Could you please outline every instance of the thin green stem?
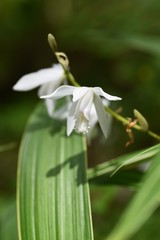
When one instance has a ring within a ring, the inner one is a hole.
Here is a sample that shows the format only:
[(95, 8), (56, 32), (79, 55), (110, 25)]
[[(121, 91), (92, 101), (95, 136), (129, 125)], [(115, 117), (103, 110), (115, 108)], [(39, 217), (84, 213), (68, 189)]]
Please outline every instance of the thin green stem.
[(67, 70), (65, 70), (65, 74), (67, 78), (73, 86), (80, 87), (80, 86), (75, 79), (71, 73), (72, 72), (70, 72)]
[(147, 133), (154, 138), (160, 141), (160, 136), (153, 132), (149, 130), (148, 129)]
[[(108, 107), (105, 107), (105, 110), (109, 113), (115, 118), (119, 121), (120, 121), (125, 125), (127, 125), (131, 122), (129, 120), (117, 113)], [(142, 131), (142, 128), (137, 124), (136, 124), (132, 127), (138, 130)]]
[[(108, 107), (105, 107), (105, 110), (109, 113), (116, 119), (119, 121), (121, 121), (124, 125), (128, 125), (130, 122), (130, 121), (117, 113)], [(133, 128), (140, 131), (148, 133), (148, 135), (149, 135), (158, 140), (159, 142), (160, 140), (160, 136), (157, 134), (149, 130), (147, 131), (145, 131), (137, 124), (133, 125), (132, 128)]]

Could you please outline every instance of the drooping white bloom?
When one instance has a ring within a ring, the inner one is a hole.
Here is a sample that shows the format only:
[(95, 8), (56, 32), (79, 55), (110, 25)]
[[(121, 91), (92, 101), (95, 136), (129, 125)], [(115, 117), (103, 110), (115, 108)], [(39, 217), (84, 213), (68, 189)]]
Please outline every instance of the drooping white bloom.
[[(58, 88), (64, 80), (65, 76), (64, 75), (64, 71), (61, 65), (60, 64), (56, 64), (51, 67), (52, 68), (47, 68), (39, 70), (39, 71), (27, 74), (20, 78), (17, 83), (13, 86), (13, 90), (20, 91), (28, 91), (38, 87), (40, 87), (38, 91), (38, 96), (40, 96), (50, 94)], [(55, 102), (53, 99), (46, 99), (45, 101), (47, 109), (49, 115), (53, 117), (54, 116), (54, 112)]]
[[(58, 99), (64, 97), (64, 96), (73, 95), (72, 103), (69, 110), (67, 120), (67, 135), (70, 135), (74, 128), (77, 133), (81, 133), (85, 134), (88, 133), (90, 127), (90, 123), (92, 123), (92, 121), (91, 117), (94, 118), (93, 124), (97, 117), (103, 133), (106, 138), (108, 134), (108, 123), (106, 113), (101, 98), (102, 97), (109, 101), (113, 101), (120, 100), (122, 99), (119, 97), (110, 95), (106, 93), (99, 87), (76, 87), (64, 85), (56, 89), (53, 93), (49, 95), (43, 96), (40, 98), (47, 98)], [(93, 104), (95, 108), (95, 112), (94, 116), (91, 116), (91, 110), (93, 106)]]

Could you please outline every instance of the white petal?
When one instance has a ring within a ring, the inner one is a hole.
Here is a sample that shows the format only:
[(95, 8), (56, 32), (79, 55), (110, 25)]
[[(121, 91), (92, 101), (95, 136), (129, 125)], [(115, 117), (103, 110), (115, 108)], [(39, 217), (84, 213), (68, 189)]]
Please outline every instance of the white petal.
[[(93, 103), (91, 108), (90, 115), (90, 130), (92, 130), (95, 126), (98, 121), (98, 119), (94, 104)], [(102, 99), (101, 99), (104, 106), (109, 106), (110, 102), (104, 98)], [(110, 116), (112, 116), (106, 113), (107, 117), (107, 120)]]
[(93, 92), (92, 90), (88, 90), (88, 92), (82, 97), (83, 98), (79, 100), (79, 109), (76, 109), (76, 115), (78, 110), (78, 112), (83, 112), (85, 117), (89, 120), (89, 119), (91, 108), (93, 101)]
[(97, 113), (99, 123), (103, 133), (104, 133), (104, 135), (107, 139), (108, 133), (108, 123), (105, 111), (101, 100), (99, 96), (95, 94), (94, 99), (95, 108)]
[(75, 110), (77, 106), (77, 104), (78, 102), (73, 103), (75, 102), (73, 102), (69, 111), (69, 112), (67, 120), (67, 135), (69, 136), (73, 130), (75, 125)]
[(103, 88), (97, 87), (92, 88), (94, 89), (94, 91), (97, 95), (105, 97), (107, 100), (112, 101), (121, 100), (121, 98), (116, 96), (113, 96), (104, 92), (102, 89)]
[(14, 90), (19, 91), (27, 91), (35, 88), (48, 82), (53, 81), (53, 82), (57, 81), (61, 81), (62, 80), (64, 76), (64, 72), (63, 69), (60, 64), (56, 64), (51, 68), (42, 69), (36, 72), (25, 75), (21, 78), (19, 80), (13, 87)]
[(46, 99), (45, 102), (48, 114), (50, 117), (53, 117), (54, 115), (55, 101), (51, 99)]
[(54, 91), (53, 93), (48, 95), (42, 96), (39, 98), (52, 98), (57, 99), (61, 98), (65, 96), (72, 95), (75, 88), (75, 87), (67, 85), (62, 85), (64, 86), (61, 86)]
[(77, 101), (78, 100), (85, 95), (85, 94), (88, 90), (90, 88), (86, 87), (75, 87), (75, 89), (73, 93), (73, 102)]
[(96, 106), (92, 105), (90, 113), (90, 130), (92, 130), (95, 126), (98, 121), (97, 115), (96, 112), (95, 107)]
[[(94, 131), (95, 125), (97, 124), (98, 120), (97, 114), (95, 108), (94, 104), (93, 103), (91, 108), (90, 115), (90, 129), (87, 135), (88, 142), (90, 143), (92, 138), (93, 137), (95, 132)], [(107, 124), (108, 130), (106, 135), (108, 136), (110, 132), (111, 126), (112, 118), (110, 114), (106, 113), (107, 121), (108, 123)], [(110, 103), (109, 101), (104, 98), (102, 99), (101, 99), (104, 106), (108, 106)]]

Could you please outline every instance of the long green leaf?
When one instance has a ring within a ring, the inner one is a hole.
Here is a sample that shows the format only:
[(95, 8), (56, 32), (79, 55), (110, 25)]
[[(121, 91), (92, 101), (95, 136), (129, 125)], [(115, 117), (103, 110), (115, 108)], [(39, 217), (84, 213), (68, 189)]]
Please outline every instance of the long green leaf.
[(89, 180), (105, 175), (107, 176), (111, 176), (123, 167), (129, 167), (138, 163), (139, 163), (150, 160), (153, 157), (160, 152), (160, 144), (158, 144), (154, 146), (146, 149), (144, 150), (137, 151), (133, 153), (126, 154), (115, 159), (113, 159), (107, 162), (105, 162), (95, 166), (95, 167), (88, 169), (87, 175)]
[(29, 122), (22, 141), (19, 158), (18, 175), (18, 189), (17, 196), (18, 214), (19, 236), (19, 240), (76, 240), (89, 240), (93, 239), (88, 185), (86, 177), (86, 148), (84, 138), (77, 134), (73, 134), (69, 137), (66, 136), (66, 122), (58, 121), (49, 118), (43, 105), (40, 105), (33, 114)]
[(160, 195), (160, 153), (153, 158), (151, 167), (144, 178), (144, 180), (142, 183), (141, 187), (122, 216), (122, 217), (117, 225), (111, 233), (109, 237), (105, 238), (108, 240), (122, 240), (129, 239), (144, 223), (151, 215), (157, 207), (159, 205)]

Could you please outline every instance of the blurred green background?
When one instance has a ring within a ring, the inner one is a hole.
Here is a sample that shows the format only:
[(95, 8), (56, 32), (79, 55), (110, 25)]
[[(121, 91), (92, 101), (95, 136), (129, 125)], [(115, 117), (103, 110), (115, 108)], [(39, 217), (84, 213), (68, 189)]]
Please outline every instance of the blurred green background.
[[(123, 101), (110, 105), (114, 109), (122, 108), (122, 115), (126, 117), (133, 117), (133, 108), (138, 109), (147, 119), (152, 130), (160, 134), (159, 124), (160, 118), (159, 114), (160, 104), (160, 80), (160, 0), (138, 0), (132, 1), (124, 0), (120, 1), (116, 0), (57, 0), (0, 0), (0, 107), (1, 111), (0, 120), (0, 145), (15, 143), (16, 147), (7, 151), (0, 152), (0, 210), (4, 209), (10, 199), (15, 198), (16, 186), (16, 173), (18, 148), (27, 119), (38, 101), (36, 90), (24, 93), (12, 92), (12, 87), (21, 76), (27, 73), (51, 66), (56, 60), (48, 46), (47, 35), (50, 31), (56, 37), (60, 51), (64, 51), (69, 57), (72, 72), (78, 82), (82, 85), (102, 87), (108, 93), (122, 97)], [(111, 135), (105, 144), (101, 144), (102, 140), (100, 136), (94, 140), (89, 150), (89, 165), (104, 161), (121, 154), (155, 144), (155, 140), (143, 133), (135, 132), (135, 143), (127, 148), (124, 147), (128, 139), (124, 126), (114, 120)], [(106, 189), (101, 190), (93, 189), (93, 214), (95, 226), (97, 226), (97, 222), (102, 222), (99, 228), (95, 227), (96, 239), (101, 239), (105, 231), (113, 227), (119, 214), (129, 199), (124, 193), (123, 201), (118, 199), (123, 196), (119, 188), (115, 191)], [(111, 205), (117, 204), (116, 211), (106, 210), (107, 201), (105, 196), (110, 199)], [(140, 237), (146, 232), (144, 239), (150, 239), (149, 234), (153, 228), (147, 226)], [(150, 225), (158, 228), (157, 211)], [(94, 191), (102, 196), (102, 201), (96, 201)], [(0, 211), (0, 230), (3, 221), (1, 221), (4, 211)], [(106, 228), (107, 224), (111, 227)], [(137, 237), (133, 239), (142, 239)]]

